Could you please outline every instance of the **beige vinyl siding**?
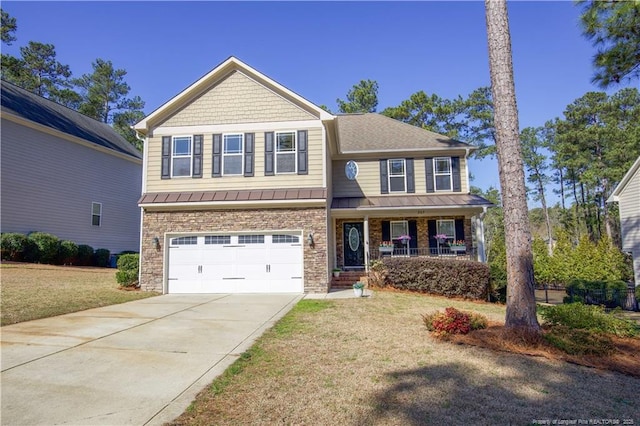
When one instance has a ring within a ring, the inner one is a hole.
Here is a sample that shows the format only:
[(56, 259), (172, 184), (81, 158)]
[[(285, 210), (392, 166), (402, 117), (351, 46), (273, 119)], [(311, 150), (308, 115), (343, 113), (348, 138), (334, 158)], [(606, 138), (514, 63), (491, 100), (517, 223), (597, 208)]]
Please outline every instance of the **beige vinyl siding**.
[(325, 145), (322, 140), (322, 127), (302, 129), (288, 127), (281, 130), (286, 131), (308, 130), (308, 165), (309, 171), (308, 175), (286, 174), (281, 174), (273, 176), (264, 176), (264, 132), (260, 131), (251, 132), (255, 134), (255, 169), (253, 177), (233, 176), (212, 177), (213, 134), (204, 134), (203, 167), (203, 178), (182, 177), (167, 179), (161, 179), (161, 153), (162, 137), (158, 136), (150, 139), (148, 146), (148, 172), (146, 192), (170, 192), (193, 191), (231, 190), (318, 187), (323, 187), (323, 170), (322, 155)]
[[(2, 119), (1, 194), (1, 232), (12, 232), (27, 233), (37, 231), (52, 233), (60, 238), (91, 246), (95, 249), (104, 247), (114, 253), (126, 250), (139, 251), (140, 213), (137, 203), (141, 192), (142, 166), (139, 159), (132, 161), (110, 154), (4, 119)], [(92, 201), (102, 203), (102, 213), (101, 226), (91, 226)]]
[(187, 126), (207, 124), (227, 124), (318, 119), (315, 116), (291, 103), (238, 71), (237, 70), (219, 82), (204, 94), (187, 105), (161, 124), (163, 126)]
[(619, 196), (619, 204), (622, 232), (622, 247), (624, 251), (631, 252), (633, 257), (636, 285), (640, 285), (640, 169), (638, 169), (628, 182)]
[[(357, 178), (353, 181), (347, 179), (344, 172), (346, 164), (348, 160), (339, 160), (333, 161), (333, 171), (332, 176), (334, 197), (360, 197), (377, 196), (381, 195), (380, 188), (380, 164), (378, 159), (374, 160), (356, 160), (359, 169)], [(424, 157), (406, 156), (390, 156), (387, 158), (414, 158), (414, 170), (415, 194), (426, 194), (426, 179), (425, 162)], [(464, 157), (460, 157), (461, 179), (462, 193), (468, 193), (467, 182), (467, 162)], [(449, 156), (447, 155), (433, 155), (436, 156)]]

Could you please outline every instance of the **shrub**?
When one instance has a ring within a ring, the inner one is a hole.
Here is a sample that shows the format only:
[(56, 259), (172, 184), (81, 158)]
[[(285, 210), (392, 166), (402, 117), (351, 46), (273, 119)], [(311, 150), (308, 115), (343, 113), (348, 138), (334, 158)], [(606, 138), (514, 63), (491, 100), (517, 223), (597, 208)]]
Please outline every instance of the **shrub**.
[(611, 354), (615, 349), (612, 339), (607, 334), (585, 329), (577, 329), (562, 325), (556, 325), (549, 330), (544, 334), (544, 338), (553, 346), (569, 354), (576, 355), (595, 355), (599, 356)]
[(28, 235), (28, 237), (38, 248), (38, 257), (33, 260), (40, 263), (53, 264), (57, 263), (59, 259), (60, 241), (57, 236), (51, 234), (40, 232), (33, 232)]
[(480, 314), (460, 311), (452, 307), (447, 307), (444, 312), (437, 311), (433, 313), (422, 316), (426, 328), (433, 333), (435, 337), (445, 337), (451, 334), (467, 334), (469, 331), (486, 328), (488, 322), (486, 318)]
[(568, 303), (579, 302), (589, 304), (603, 305), (608, 308), (613, 308), (623, 305), (626, 298), (627, 285), (624, 281), (618, 280), (604, 281), (600, 280), (588, 281), (590, 280), (573, 279), (565, 286), (567, 295), (564, 299), (564, 303)]
[(102, 267), (109, 267), (110, 252), (108, 249), (100, 248), (101, 249), (96, 249), (93, 256), (93, 263), (95, 266)]
[(26, 235), (18, 233), (5, 233), (0, 236), (0, 248), (2, 260), (19, 261), (23, 261), (30, 262), (35, 260), (38, 255), (38, 248)]
[(67, 265), (72, 265), (77, 263), (78, 253), (78, 245), (71, 241), (65, 240), (60, 243), (60, 247), (59, 258), (61, 263)]
[(386, 272), (382, 274), (385, 278), (385, 285), (395, 288), (420, 292), (438, 294), (448, 296), (459, 296), (474, 299), (482, 299), (487, 298), (489, 282), (489, 269), (487, 265), (479, 262), (432, 258), (384, 258), (383, 262)]
[(136, 287), (138, 283), (139, 259), (139, 254), (125, 254), (118, 257), (117, 266), (118, 270), (116, 273), (116, 279), (119, 284), (124, 287)]
[(635, 323), (619, 318), (606, 312), (602, 306), (586, 305), (579, 303), (566, 304), (546, 307), (539, 306), (540, 314), (547, 325), (553, 328), (557, 326), (565, 326), (574, 329), (580, 329), (626, 337), (637, 336), (640, 332), (639, 328)]
[(77, 264), (83, 266), (90, 266), (93, 262), (94, 250), (92, 246), (81, 244), (83, 245), (78, 245), (77, 258)]

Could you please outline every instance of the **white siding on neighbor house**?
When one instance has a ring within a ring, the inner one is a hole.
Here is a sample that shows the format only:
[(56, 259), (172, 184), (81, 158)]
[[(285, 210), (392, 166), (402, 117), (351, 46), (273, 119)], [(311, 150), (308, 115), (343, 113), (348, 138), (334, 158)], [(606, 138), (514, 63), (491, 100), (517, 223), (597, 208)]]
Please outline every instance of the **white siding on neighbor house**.
[(161, 124), (163, 126), (188, 126), (206, 124), (252, 123), (291, 120), (302, 120), (317, 119), (317, 117), (290, 102), (238, 71), (237, 70), (216, 84), (206, 92), (181, 109)]
[(622, 247), (624, 251), (631, 252), (633, 256), (636, 285), (640, 285), (640, 167), (627, 183), (623, 190), (619, 195), (619, 204), (622, 233)]
[[(347, 179), (345, 175), (345, 166), (348, 160), (334, 160), (332, 164), (333, 166), (332, 176), (334, 197), (363, 197), (377, 196), (381, 195), (380, 178), (380, 161), (377, 159), (372, 160), (368, 159), (364, 160), (352, 159), (357, 162), (359, 171), (356, 179), (352, 181)], [(414, 181), (416, 194), (426, 194), (426, 176), (424, 156), (420, 157), (403, 155), (386, 155), (386, 158), (414, 158)], [(461, 181), (461, 193), (467, 193), (467, 161), (464, 157), (460, 157)], [(433, 154), (432, 157), (445, 156), (450, 156), (446, 152), (442, 154)], [(439, 190), (436, 194), (443, 194)], [(390, 195), (398, 195), (398, 193), (394, 193)]]
[[(91, 246), (95, 249), (104, 247), (114, 253), (126, 250), (139, 251), (140, 214), (137, 204), (141, 191), (142, 164), (99, 151), (89, 147), (2, 119), (1, 151), (1, 231), (26, 233), (36, 231), (52, 233), (60, 238)], [(102, 223), (100, 227), (92, 226), (92, 202), (102, 203)]]
[[(145, 193), (162, 192), (233, 190), (266, 189), (316, 187), (323, 187), (323, 154), (324, 146), (322, 127), (308, 128), (296, 128), (288, 124), (280, 130), (287, 131), (307, 130), (308, 146), (308, 174), (304, 175), (292, 174), (278, 174), (271, 176), (264, 176), (265, 147), (264, 142), (264, 131), (251, 131), (255, 136), (254, 176), (250, 177), (238, 176), (232, 176), (212, 177), (213, 141), (213, 133), (203, 134), (203, 178), (175, 177), (168, 179), (161, 179), (161, 164), (162, 136), (157, 136), (149, 139), (147, 146), (148, 152), (148, 158), (147, 179)], [(179, 135), (185, 135), (190, 134), (183, 132)]]

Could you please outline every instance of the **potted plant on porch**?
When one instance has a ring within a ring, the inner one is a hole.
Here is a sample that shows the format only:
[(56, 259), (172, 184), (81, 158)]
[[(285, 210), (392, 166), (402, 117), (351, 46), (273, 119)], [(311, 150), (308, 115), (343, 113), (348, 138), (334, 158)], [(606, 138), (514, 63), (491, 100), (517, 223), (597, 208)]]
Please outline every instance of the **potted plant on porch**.
[(364, 283), (360, 282), (357, 282), (353, 284), (353, 286), (354, 292), (356, 297), (361, 297), (363, 296), (364, 288)]
[(334, 268), (332, 271), (334, 277), (337, 278), (340, 276), (341, 269), (339, 268)]

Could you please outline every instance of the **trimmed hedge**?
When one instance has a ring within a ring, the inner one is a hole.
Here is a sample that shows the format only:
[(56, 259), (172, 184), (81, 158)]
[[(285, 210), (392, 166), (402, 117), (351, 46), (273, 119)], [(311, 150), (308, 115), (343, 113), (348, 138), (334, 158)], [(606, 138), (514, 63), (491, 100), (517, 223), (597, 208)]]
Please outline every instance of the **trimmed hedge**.
[(38, 248), (38, 254), (37, 261), (40, 263), (51, 264), (55, 264), (59, 262), (60, 241), (58, 237), (52, 234), (41, 232), (33, 232), (28, 235), (28, 239), (32, 241)]
[(93, 257), (93, 263), (95, 266), (102, 267), (109, 267), (110, 263), (110, 252), (108, 249), (100, 248), (95, 250)]
[(60, 243), (59, 260), (61, 264), (68, 265), (73, 265), (77, 263), (78, 255), (78, 246), (74, 241), (65, 240)]
[(26, 235), (18, 233), (3, 233), (0, 237), (0, 251), (2, 260), (5, 260), (21, 262), (32, 262), (37, 260), (38, 253), (38, 249), (34, 242), (30, 240)]
[(94, 250), (92, 246), (81, 244), (83, 245), (78, 245), (77, 264), (81, 266), (89, 266), (93, 265)]
[(119, 284), (124, 287), (136, 287), (138, 283), (139, 259), (139, 254), (121, 254), (117, 261), (117, 266), (118, 270), (116, 273), (116, 279)]
[(384, 285), (395, 288), (425, 293), (437, 294), (451, 297), (455, 296), (473, 299), (486, 299), (489, 291), (489, 267), (485, 264), (479, 262), (433, 258), (407, 258), (395, 257), (393, 258), (385, 258), (380, 261), (384, 267), (385, 273)]

